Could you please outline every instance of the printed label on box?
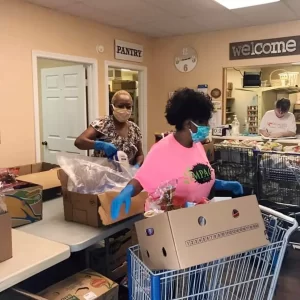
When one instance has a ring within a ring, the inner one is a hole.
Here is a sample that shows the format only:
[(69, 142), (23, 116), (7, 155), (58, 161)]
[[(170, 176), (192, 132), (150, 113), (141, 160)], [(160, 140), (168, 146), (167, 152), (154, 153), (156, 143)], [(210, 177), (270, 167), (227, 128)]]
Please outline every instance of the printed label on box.
[(95, 293), (91, 292), (90, 292), (86, 294), (85, 293), (84, 298), (87, 300), (93, 300), (97, 298), (97, 295)]

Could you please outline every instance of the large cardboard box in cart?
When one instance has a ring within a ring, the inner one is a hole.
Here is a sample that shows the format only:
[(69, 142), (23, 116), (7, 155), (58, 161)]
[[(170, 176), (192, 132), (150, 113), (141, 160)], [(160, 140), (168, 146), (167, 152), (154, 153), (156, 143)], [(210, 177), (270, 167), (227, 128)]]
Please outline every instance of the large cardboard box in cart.
[(154, 270), (171, 269), (182, 269), (216, 260), (250, 250), (259, 247), (268, 245), (269, 243), (261, 213), (256, 197), (255, 195), (224, 201), (200, 205), (190, 208), (181, 209), (172, 211), (139, 221), (135, 224), (142, 257), (144, 262), (149, 268)]

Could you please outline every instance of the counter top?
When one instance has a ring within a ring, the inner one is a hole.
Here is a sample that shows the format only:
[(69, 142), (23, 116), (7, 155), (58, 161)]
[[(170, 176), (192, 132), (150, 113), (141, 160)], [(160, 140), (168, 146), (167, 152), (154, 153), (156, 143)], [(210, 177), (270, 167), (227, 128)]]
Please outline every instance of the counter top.
[(13, 257), (10, 259), (5, 261), (0, 264), (0, 292), (1, 292), (30, 277), (69, 258), (70, 256), (70, 247), (66, 245), (51, 241), (14, 229), (12, 230)]
[[(212, 139), (215, 140), (249, 140), (260, 141), (264, 141), (261, 136), (223, 136), (212, 136)], [(284, 144), (287, 144), (296, 145), (300, 143), (300, 138), (298, 135), (296, 139), (277, 139), (276, 142)]]
[(64, 216), (63, 201), (62, 197), (57, 199), (48, 201), (43, 203), (43, 220), (18, 228), (18, 230), (38, 236), (47, 239), (68, 245), (72, 252), (82, 251), (92, 245), (93, 245), (126, 228), (131, 228), (135, 222), (143, 218), (142, 215), (135, 216), (113, 225), (100, 228), (96, 228), (72, 222), (65, 221)]

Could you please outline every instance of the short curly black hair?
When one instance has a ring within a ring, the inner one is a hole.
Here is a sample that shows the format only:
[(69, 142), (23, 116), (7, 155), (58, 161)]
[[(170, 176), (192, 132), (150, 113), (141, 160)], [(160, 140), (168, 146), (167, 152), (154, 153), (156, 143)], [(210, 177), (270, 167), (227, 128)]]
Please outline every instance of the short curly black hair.
[(284, 113), (288, 112), (290, 108), (291, 104), (290, 100), (286, 98), (282, 98), (279, 100), (277, 100), (276, 104), (276, 108), (280, 110)]
[(207, 95), (203, 93), (195, 91), (192, 89), (186, 88), (182, 88), (184, 89), (177, 90), (169, 100), (168, 100), (165, 111), (165, 116), (167, 121), (170, 125), (175, 126), (176, 130), (183, 130), (183, 125), (186, 120), (191, 120), (195, 122), (202, 123), (207, 123), (212, 116), (213, 108), (213, 104), (211, 98)]

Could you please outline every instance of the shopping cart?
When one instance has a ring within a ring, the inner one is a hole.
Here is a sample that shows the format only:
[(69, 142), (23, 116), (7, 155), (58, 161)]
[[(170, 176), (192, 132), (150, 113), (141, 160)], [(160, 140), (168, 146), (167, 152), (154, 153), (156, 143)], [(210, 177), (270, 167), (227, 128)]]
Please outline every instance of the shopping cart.
[(264, 152), (262, 151), (257, 153), (258, 187), (258, 198), (261, 200), (266, 200), (291, 205), (300, 206), (300, 184), (297, 179), (296, 174), (296, 168), (300, 166), (300, 154), (283, 153), (273, 152)]
[(182, 300), (186, 299), (191, 300), (271, 300), (273, 297), (282, 263), (286, 250), (289, 238), (298, 226), (297, 220), (272, 210), (261, 206), (262, 215), (265, 223), (267, 233), (270, 241), (270, 245), (256, 249), (243, 253), (186, 269), (173, 271), (166, 270), (158, 271), (151, 271), (141, 260), (140, 250), (138, 245), (133, 247), (128, 250), (128, 278), (129, 300)]
[(216, 178), (223, 180), (232, 181), (239, 181), (243, 185), (245, 190), (247, 194), (251, 194), (255, 192), (256, 188), (257, 178), (256, 176), (257, 172), (257, 167), (256, 158), (251, 147), (245, 147), (230, 145), (225, 146), (221, 144), (214, 144), (215, 152), (215, 163), (212, 165), (215, 170)]

